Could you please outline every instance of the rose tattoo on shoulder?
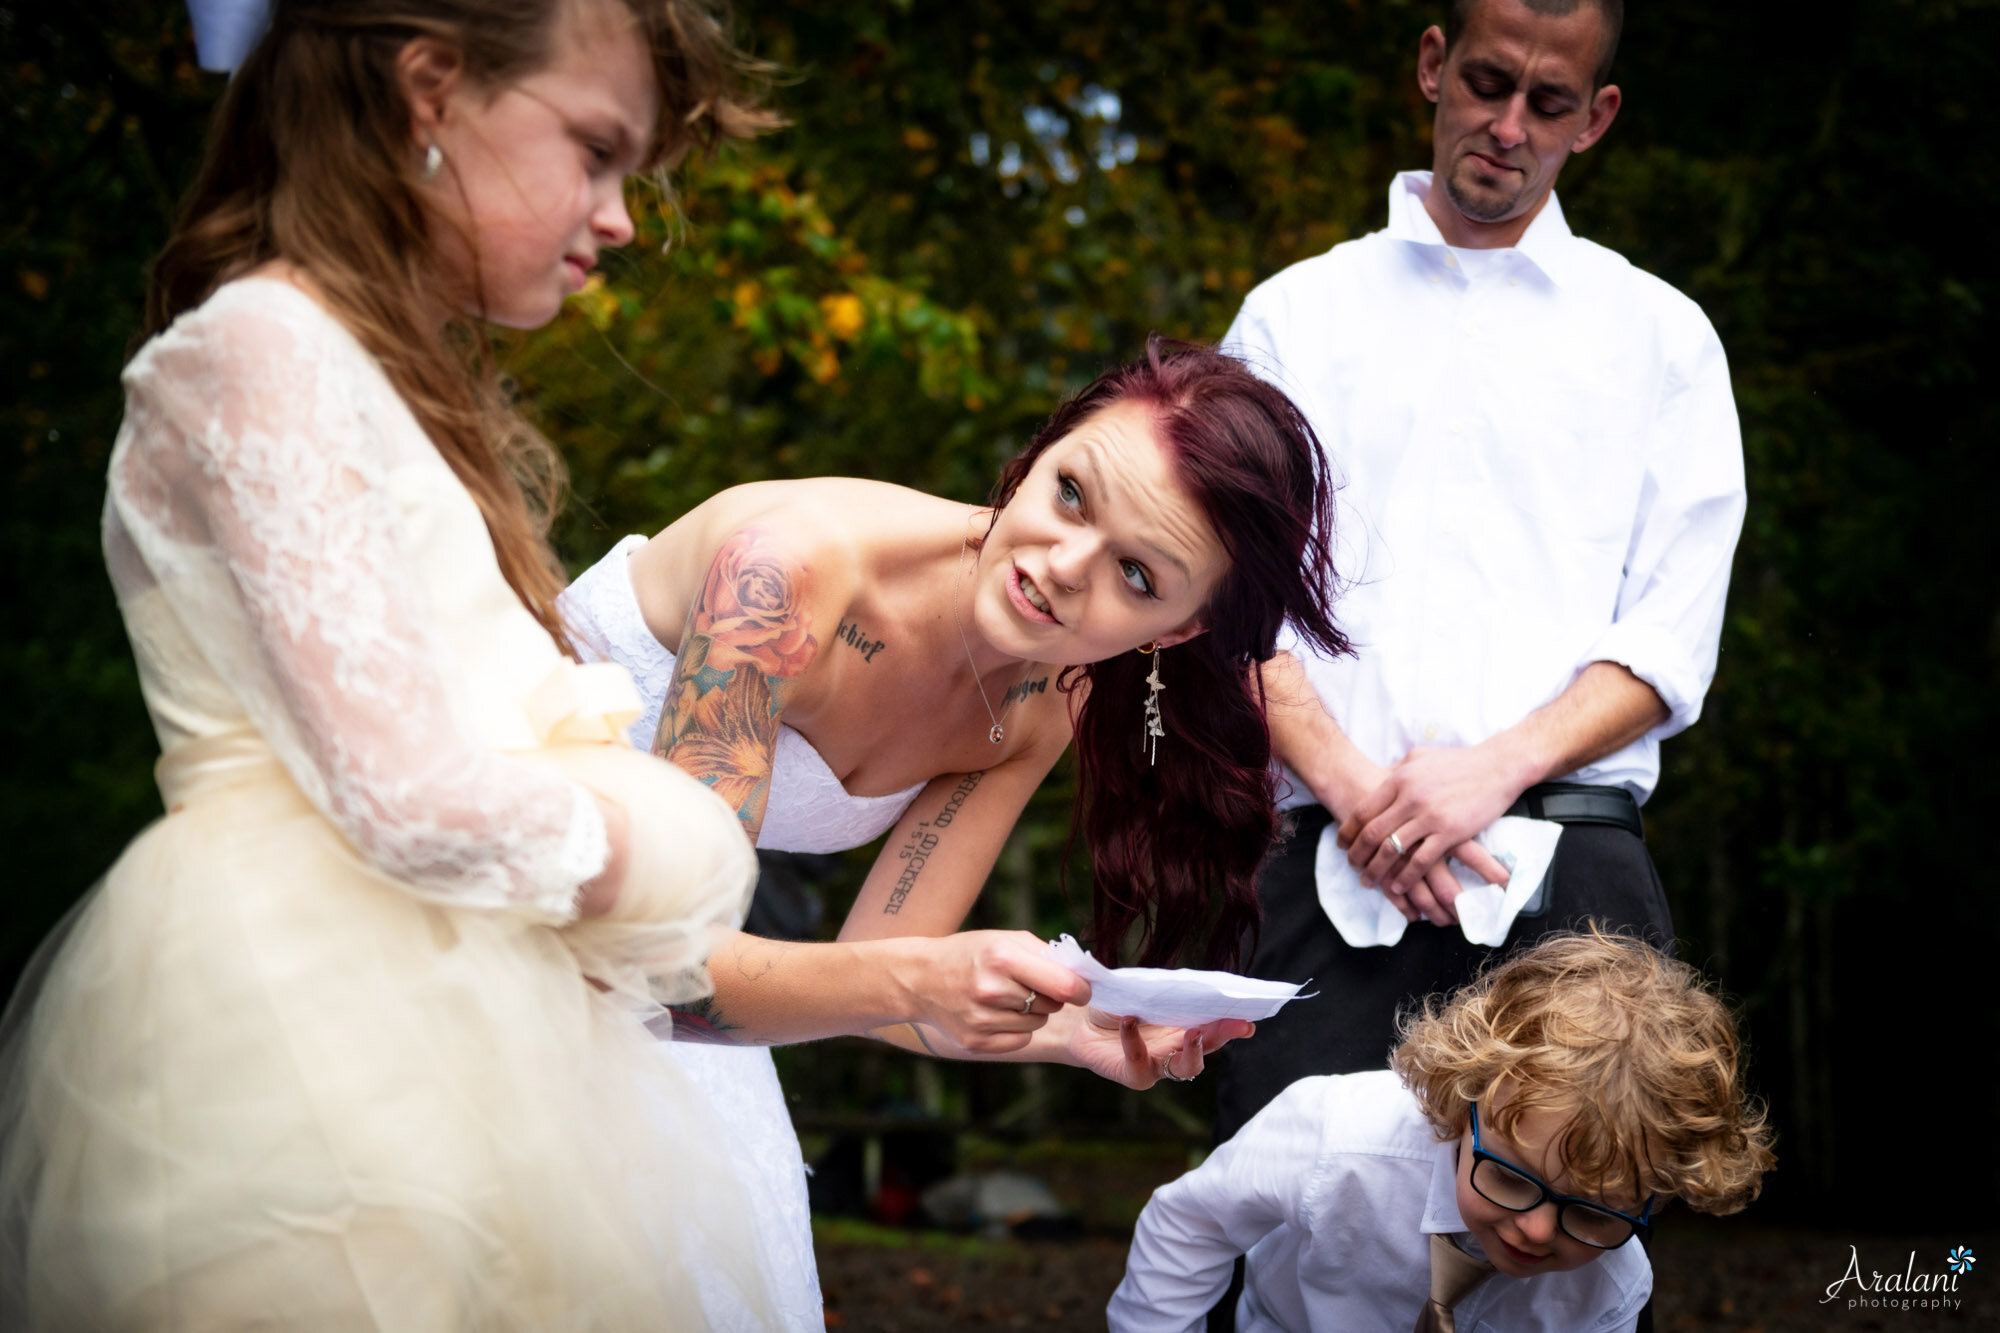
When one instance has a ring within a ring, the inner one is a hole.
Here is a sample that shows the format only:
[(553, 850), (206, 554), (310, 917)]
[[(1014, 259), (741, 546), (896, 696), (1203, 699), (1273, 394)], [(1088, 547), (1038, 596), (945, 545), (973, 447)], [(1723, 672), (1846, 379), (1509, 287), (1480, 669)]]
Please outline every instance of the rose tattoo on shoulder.
[(816, 656), (817, 643), (802, 615), (805, 570), (789, 568), (769, 551), (768, 535), (760, 528), (747, 528), (732, 536), (718, 552), (701, 595), (701, 607), (708, 620), (709, 666), (725, 671), (747, 660), (769, 677), (797, 678)]
[(818, 643), (804, 614), (809, 572), (805, 565), (782, 556), (767, 529), (753, 525), (737, 531), (719, 548), (689, 615), (653, 749), (711, 787), (731, 805), (753, 840), (762, 826), (781, 715), (787, 693), (816, 659)]

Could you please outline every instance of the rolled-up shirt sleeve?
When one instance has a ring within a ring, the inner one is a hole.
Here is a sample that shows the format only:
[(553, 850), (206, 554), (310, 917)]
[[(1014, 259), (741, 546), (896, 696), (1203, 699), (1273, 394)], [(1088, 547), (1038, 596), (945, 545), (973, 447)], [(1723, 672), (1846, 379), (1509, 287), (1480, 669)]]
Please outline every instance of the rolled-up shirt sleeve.
[(1712, 328), (1690, 302), (1688, 326), (1675, 332), (1683, 348), (1669, 359), (1647, 448), (1648, 462), (1613, 623), (1594, 642), (1584, 662), (1609, 661), (1624, 665), (1659, 694), (1670, 714), (1650, 735), (1661, 740), (1695, 723), (1715, 671), (1731, 567), (1746, 508), (1741, 439), (1724, 350)]
[(1283, 1224), (1299, 1222), (1318, 1159), (1325, 1118), (1323, 1079), (1295, 1082), (1198, 1168), (1156, 1191), (1137, 1224), (1125, 1276), (1107, 1307), (1108, 1323), (1113, 1333), (1160, 1333), (1164, 1330), (1198, 1330), (1229, 1284), (1235, 1259)]

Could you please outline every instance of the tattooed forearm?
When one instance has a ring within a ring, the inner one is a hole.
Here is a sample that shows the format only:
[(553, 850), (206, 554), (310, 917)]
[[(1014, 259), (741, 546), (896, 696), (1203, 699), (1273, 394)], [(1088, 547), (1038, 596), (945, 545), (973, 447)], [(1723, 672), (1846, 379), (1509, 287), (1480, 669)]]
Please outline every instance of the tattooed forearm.
[(752, 525), (732, 535), (718, 550), (703, 588), (691, 606), (653, 749), (722, 795), (754, 838), (762, 826), (782, 711), (789, 692), (817, 656), (817, 640), (810, 632), (805, 610), (807, 569), (779, 554), (766, 530)]
[(984, 771), (976, 771), (964, 775), (962, 779), (931, 824), (938, 829), (948, 827), (953, 821), (957, 813), (984, 776)]
[(735, 1034), (737, 1026), (725, 1017), (712, 995), (686, 1004), (669, 1006), (668, 1011), (672, 1018), (673, 1040), (722, 1045), (748, 1045)]
[(928, 822), (920, 822), (912, 830), (904, 845), (898, 852), (898, 858), (906, 863), (883, 908), (883, 914), (898, 914), (926, 864), (939, 839)]
[(965, 802), (984, 776), (982, 771), (965, 774), (936, 816), (916, 824), (898, 853), (898, 858), (906, 863), (888, 897), (883, 909), (883, 914), (898, 914), (939, 842), (942, 832), (950, 825)]
[(854, 647), (863, 657), (865, 662), (872, 663), (874, 655), (885, 645), (882, 639), (870, 639), (855, 621), (842, 620), (836, 632), (835, 639)]
[(1049, 677), (1045, 676), (1031, 681), (1025, 680), (1008, 688), (1003, 698), (1003, 708), (1030, 695), (1045, 692), (1049, 682)]

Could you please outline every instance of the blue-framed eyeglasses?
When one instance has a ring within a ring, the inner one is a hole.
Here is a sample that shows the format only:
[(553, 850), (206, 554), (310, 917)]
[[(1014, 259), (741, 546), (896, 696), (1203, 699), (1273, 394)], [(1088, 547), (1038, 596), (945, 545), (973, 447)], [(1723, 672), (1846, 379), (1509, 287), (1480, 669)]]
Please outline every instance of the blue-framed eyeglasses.
[(1513, 1212), (1530, 1212), (1547, 1200), (1557, 1205), (1557, 1227), (1565, 1234), (1585, 1245), (1607, 1250), (1621, 1247), (1635, 1234), (1650, 1235), (1650, 1217), (1656, 1198), (1650, 1196), (1641, 1215), (1635, 1218), (1593, 1201), (1557, 1193), (1535, 1175), (1484, 1150), (1481, 1146), (1477, 1103), (1471, 1105), (1474, 1162), (1469, 1176), (1474, 1190), (1491, 1203)]

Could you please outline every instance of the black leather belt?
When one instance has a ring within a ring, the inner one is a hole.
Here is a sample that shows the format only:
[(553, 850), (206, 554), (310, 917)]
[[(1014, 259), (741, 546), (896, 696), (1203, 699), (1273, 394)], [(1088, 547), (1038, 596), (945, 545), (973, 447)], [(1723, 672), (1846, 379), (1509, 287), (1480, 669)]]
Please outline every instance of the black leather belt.
[(1506, 813), (1511, 816), (1521, 816), (1568, 824), (1598, 824), (1621, 828), (1643, 839), (1643, 822), (1638, 804), (1626, 788), (1566, 782), (1548, 782), (1528, 788)]

